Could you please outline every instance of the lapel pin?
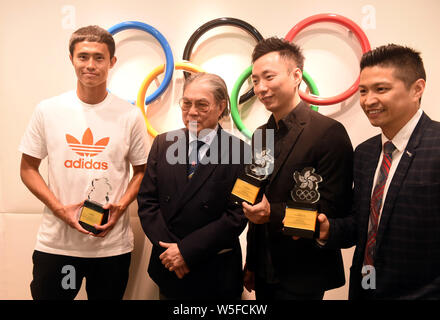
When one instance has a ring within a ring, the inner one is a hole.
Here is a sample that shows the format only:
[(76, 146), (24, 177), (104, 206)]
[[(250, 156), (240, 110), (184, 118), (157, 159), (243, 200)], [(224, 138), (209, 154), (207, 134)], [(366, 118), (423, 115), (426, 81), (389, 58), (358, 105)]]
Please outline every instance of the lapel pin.
[(406, 151), (407, 155), (410, 157), (414, 156), (413, 155), (412, 153), (407, 150)]

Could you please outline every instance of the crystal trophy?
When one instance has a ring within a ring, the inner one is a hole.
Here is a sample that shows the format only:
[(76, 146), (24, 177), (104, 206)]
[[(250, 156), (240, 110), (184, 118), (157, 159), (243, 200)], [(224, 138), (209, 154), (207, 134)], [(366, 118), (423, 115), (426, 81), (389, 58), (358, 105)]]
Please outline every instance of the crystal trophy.
[(110, 184), (107, 178), (100, 178), (98, 179), (93, 179), (88, 193), (88, 198), (85, 202), (80, 214), (79, 220), (79, 224), (86, 230), (91, 232), (97, 234), (101, 232), (94, 227), (96, 225), (102, 225), (108, 222), (109, 209), (102, 209), (109, 201), (109, 195), (112, 189)]
[(256, 153), (254, 158), (251, 164), (246, 164), (244, 172), (237, 179), (231, 192), (231, 201), (239, 206), (244, 201), (252, 205), (256, 202), (257, 197), (263, 184), (269, 177), (273, 170), (274, 162), (274, 158), (271, 154), (271, 149), (266, 149)]
[(291, 199), (286, 204), (285, 217), (283, 221), (283, 234), (290, 236), (294, 236), (311, 239), (316, 238), (319, 231), (319, 223), (317, 219), (319, 207), (319, 203), (320, 195), (318, 189), (318, 184), (322, 181), (322, 177), (315, 173), (315, 168), (308, 167), (303, 169), (301, 173), (296, 170), (293, 176), (296, 184), (291, 192)]

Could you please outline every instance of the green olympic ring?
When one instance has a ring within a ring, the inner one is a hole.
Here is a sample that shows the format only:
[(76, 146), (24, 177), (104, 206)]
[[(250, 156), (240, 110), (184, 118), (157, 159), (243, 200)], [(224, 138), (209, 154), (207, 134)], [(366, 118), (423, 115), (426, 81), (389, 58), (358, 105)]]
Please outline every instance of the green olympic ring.
[[(242, 121), (238, 111), (238, 106), (237, 104), (239, 92), (242, 86), (245, 81), (252, 73), (252, 64), (240, 75), (235, 84), (232, 90), (231, 95), (231, 115), (235, 125), (236, 125), (240, 132), (250, 139), (252, 136), (252, 134), (245, 126)], [(309, 74), (305, 71), (303, 71), (303, 79), (306, 83), (309, 88), (311, 93), (319, 97), (319, 91), (315, 83)], [(310, 105), (312, 110), (318, 111), (318, 106)]]

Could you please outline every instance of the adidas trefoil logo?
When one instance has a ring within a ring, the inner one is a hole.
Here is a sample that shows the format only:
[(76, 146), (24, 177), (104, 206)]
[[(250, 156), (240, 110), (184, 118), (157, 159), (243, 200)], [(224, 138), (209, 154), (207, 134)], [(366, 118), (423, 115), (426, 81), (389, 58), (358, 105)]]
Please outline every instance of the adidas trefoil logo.
[(82, 158), (77, 159), (79, 160), (66, 160), (64, 164), (66, 168), (72, 168), (93, 169), (100, 170), (98, 169), (107, 170), (108, 168), (108, 162), (93, 161), (92, 157), (93, 157), (104, 151), (109, 142), (110, 138), (106, 137), (101, 139), (94, 144), (94, 138), (91, 129), (87, 128), (83, 134), (81, 142), (73, 136), (69, 134), (66, 134), (66, 139), (67, 143), (72, 150), (73, 151), (80, 156), (83, 157), (89, 158), (89, 160)]
[(93, 141), (93, 135), (90, 129), (91, 128), (87, 128), (82, 137), (82, 142), (79, 142), (76, 138), (69, 134), (66, 134), (66, 140), (69, 145), (69, 147), (79, 155), (82, 156), (88, 156), (92, 157), (98, 154), (103, 151), (108, 144), (110, 139), (108, 137), (101, 139), (94, 144)]

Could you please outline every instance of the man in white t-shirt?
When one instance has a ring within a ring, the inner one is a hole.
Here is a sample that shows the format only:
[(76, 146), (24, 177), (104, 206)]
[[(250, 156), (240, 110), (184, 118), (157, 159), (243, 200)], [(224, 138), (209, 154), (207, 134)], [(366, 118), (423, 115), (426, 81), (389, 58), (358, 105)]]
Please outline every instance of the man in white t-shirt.
[[(43, 101), (37, 106), (19, 147), (22, 154), (20, 173), (23, 182), (33, 194), (46, 205), (33, 256), (33, 279), (30, 290), (34, 299), (74, 299), (79, 291), (83, 277), (87, 279), (86, 288), (88, 299), (122, 299), (127, 283), (133, 240), (127, 208), (136, 196), (144, 174), (147, 159), (148, 145), (145, 124), (139, 109), (107, 91), (108, 72), (116, 63), (114, 38), (105, 30), (94, 25), (76, 30), (70, 40), (70, 58), (78, 79), (76, 91), (71, 91)], [(94, 226), (99, 233), (95, 234), (83, 228), (77, 221), (85, 199), (92, 198), (98, 192), (105, 194), (104, 209), (109, 209), (109, 217), (106, 223)], [(39, 173), (40, 162), (48, 157), (48, 184)], [(130, 180), (130, 163), (134, 174)]]

